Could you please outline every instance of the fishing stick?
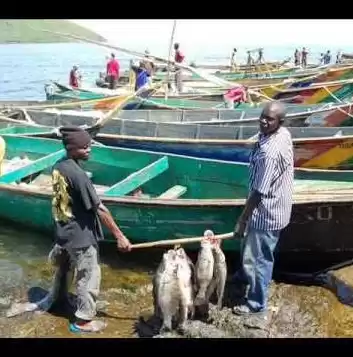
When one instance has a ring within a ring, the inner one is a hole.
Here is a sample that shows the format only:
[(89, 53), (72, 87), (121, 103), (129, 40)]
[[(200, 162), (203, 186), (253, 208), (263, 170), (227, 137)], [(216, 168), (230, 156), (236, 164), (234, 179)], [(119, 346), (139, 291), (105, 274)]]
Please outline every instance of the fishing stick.
[[(134, 249), (148, 248), (162, 246), (172, 246), (180, 244), (187, 244), (196, 243), (201, 241), (204, 239), (204, 235), (199, 237), (186, 238), (176, 239), (166, 240), (150, 242), (142, 243), (138, 244), (134, 244), (131, 246), (133, 250)], [(234, 237), (234, 233), (233, 232), (229, 232), (229, 233), (217, 235), (214, 236), (214, 239), (218, 240), (222, 240), (229, 239)]]

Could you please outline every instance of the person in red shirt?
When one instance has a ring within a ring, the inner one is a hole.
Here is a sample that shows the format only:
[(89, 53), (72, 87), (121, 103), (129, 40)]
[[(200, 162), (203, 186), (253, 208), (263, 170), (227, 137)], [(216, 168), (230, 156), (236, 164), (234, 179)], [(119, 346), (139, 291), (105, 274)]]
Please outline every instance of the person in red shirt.
[(73, 66), (72, 70), (70, 71), (69, 80), (69, 85), (74, 88), (79, 88), (81, 79), (81, 76), (78, 70), (78, 66)]
[[(182, 93), (183, 89), (182, 76), (182, 69), (177, 67), (175, 71), (175, 85), (178, 93)], [(174, 61), (177, 63), (181, 63), (183, 62), (185, 57), (183, 53), (180, 51), (179, 47), (179, 43), (175, 43), (174, 46), (175, 54)]]
[(249, 102), (248, 98), (247, 87), (245, 86), (236, 86), (226, 91), (224, 95), (225, 104), (226, 108), (230, 109), (234, 109), (234, 105), (238, 106), (239, 104)]
[(120, 67), (119, 63), (115, 58), (115, 56), (113, 52), (111, 55), (111, 58), (107, 64), (107, 77), (109, 85), (109, 89), (115, 89), (119, 78), (119, 73)]

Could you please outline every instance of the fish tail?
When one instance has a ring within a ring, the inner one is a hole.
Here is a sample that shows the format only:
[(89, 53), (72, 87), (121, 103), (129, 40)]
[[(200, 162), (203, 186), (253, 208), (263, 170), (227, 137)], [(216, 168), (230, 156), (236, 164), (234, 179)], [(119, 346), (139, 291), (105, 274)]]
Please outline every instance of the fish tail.
[(195, 302), (194, 300), (195, 305), (204, 305), (206, 301), (206, 290), (202, 288), (201, 287), (197, 294), (195, 298)]

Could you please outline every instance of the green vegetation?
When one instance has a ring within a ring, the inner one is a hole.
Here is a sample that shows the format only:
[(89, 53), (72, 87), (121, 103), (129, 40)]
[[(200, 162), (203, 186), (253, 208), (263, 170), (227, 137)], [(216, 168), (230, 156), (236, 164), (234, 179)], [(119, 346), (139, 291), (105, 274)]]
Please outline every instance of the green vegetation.
[(98, 41), (106, 41), (103, 37), (90, 30), (80, 26), (70, 21), (64, 20), (0, 20), (0, 43), (43, 43), (66, 42), (75, 42), (75, 40), (40, 31), (41, 30), (48, 30), (56, 32), (61, 32), (79, 36)]

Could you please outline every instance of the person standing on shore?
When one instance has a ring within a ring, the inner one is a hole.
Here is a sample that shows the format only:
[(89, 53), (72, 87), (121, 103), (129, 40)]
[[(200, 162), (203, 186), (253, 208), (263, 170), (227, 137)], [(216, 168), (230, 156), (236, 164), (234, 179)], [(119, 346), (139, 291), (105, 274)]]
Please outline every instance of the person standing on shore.
[(234, 48), (231, 55), (230, 66), (232, 71), (235, 71), (236, 69), (236, 58), (237, 50), (238, 49)]
[[(177, 91), (179, 94), (183, 92), (182, 73), (182, 69), (178, 67), (176, 67), (175, 74), (175, 83)], [(176, 63), (180, 63), (180, 64), (184, 61), (185, 57), (183, 53), (181, 52), (179, 43), (175, 43), (174, 46), (175, 53), (174, 60)]]
[(80, 73), (79, 74), (78, 66), (74, 65), (71, 71), (70, 70), (69, 81), (69, 85), (74, 88), (79, 88), (80, 86), (81, 81), (82, 77)]
[(260, 132), (258, 141), (255, 145), (250, 158), (249, 175), (249, 195), (242, 213), (239, 218), (235, 227), (235, 237), (244, 237), (241, 262), (241, 269), (234, 275), (234, 282), (246, 287), (245, 302), (241, 305), (233, 307), (234, 314), (249, 314), (267, 311), (268, 290), (272, 277), (274, 261), (274, 251), (279, 240), (281, 231), (289, 224), (291, 218), (294, 177), (293, 147), (291, 135), (287, 129), (282, 126), (285, 116), (285, 108), (281, 102), (269, 102), (264, 108), (259, 119), (260, 125)]
[(119, 78), (119, 74), (120, 68), (119, 62), (115, 59), (115, 55), (113, 52), (109, 61), (107, 64), (107, 70), (106, 68), (108, 82), (109, 84), (109, 89), (115, 89)]
[(301, 53), (301, 66), (304, 68), (308, 67), (307, 66), (307, 61), (308, 53), (309, 53), (307, 49), (304, 46)]
[(49, 255), (51, 261), (57, 261), (58, 269), (61, 269), (61, 273), (64, 277), (70, 268), (76, 270), (76, 283), (77, 303), (74, 322), (70, 324), (70, 332), (97, 332), (102, 330), (107, 326), (103, 321), (95, 320), (97, 299), (100, 290), (101, 276), (101, 271), (99, 263), (99, 242), (104, 239), (101, 222), (109, 229), (116, 240), (118, 249), (125, 252), (131, 250), (131, 244), (116, 224), (111, 214), (101, 201), (90, 179), (78, 163), (89, 159), (91, 148), (91, 137), (88, 132), (78, 127), (61, 127), (62, 140), (67, 153), (65, 157), (54, 165), (52, 172), (52, 182), (53, 190), (52, 209), (55, 237), (55, 244)]

